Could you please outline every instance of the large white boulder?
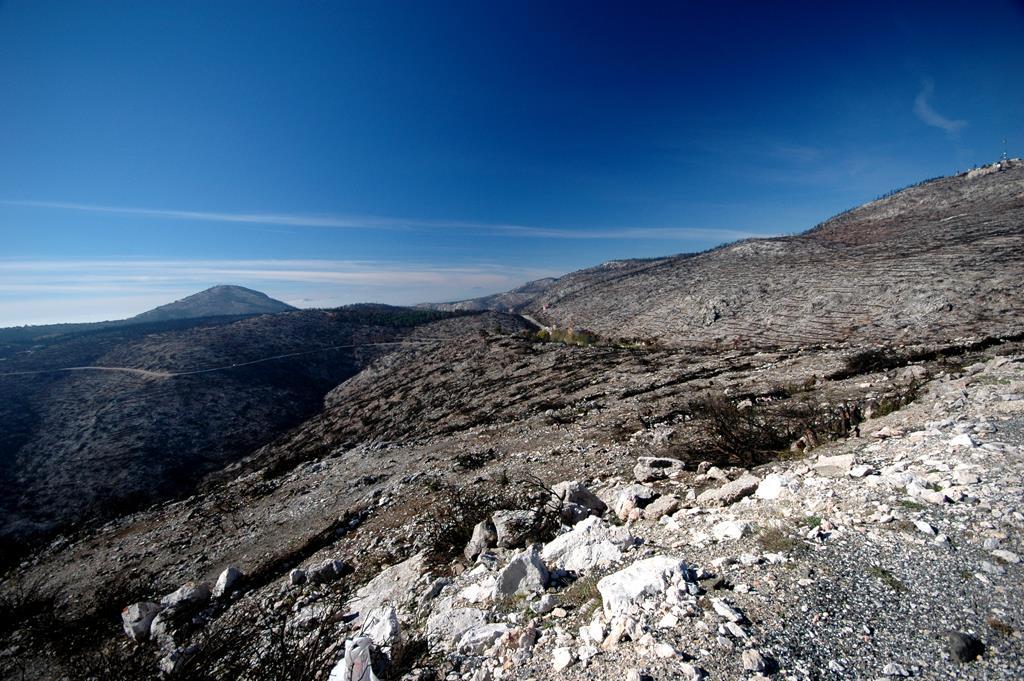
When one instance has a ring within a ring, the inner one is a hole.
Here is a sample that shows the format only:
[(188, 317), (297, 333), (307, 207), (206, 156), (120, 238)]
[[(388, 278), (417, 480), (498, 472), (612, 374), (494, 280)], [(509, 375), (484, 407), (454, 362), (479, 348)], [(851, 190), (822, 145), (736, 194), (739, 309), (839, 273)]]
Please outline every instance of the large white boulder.
[(397, 610), (390, 606), (381, 606), (368, 613), (362, 626), (362, 634), (370, 638), (376, 647), (389, 647), (399, 635), (400, 627)]
[(590, 517), (578, 524), (570, 531), (558, 536), (543, 547), (541, 556), (549, 566), (566, 570), (582, 572), (597, 566), (603, 567), (620, 562), (622, 555), (622, 550), (632, 545), (637, 540), (625, 527), (613, 526), (598, 517)]
[(356, 590), (354, 597), (348, 601), (346, 607), (349, 611), (357, 613), (357, 617), (353, 620), (353, 626), (358, 627), (370, 612), (385, 605), (390, 605), (400, 609), (411, 605), (415, 602), (417, 590), (413, 587), (426, 570), (426, 554), (422, 553), (387, 568), (365, 585)]
[(598, 590), (602, 597), (605, 614), (610, 617), (627, 612), (631, 604), (637, 603), (648, 596), (656, 596), (665, 592), (669, 586), (685, 577), (687, 570), (686, 564), (679, 558), (660, 556), (639, 561), (624, 569), (602, 578), (597, 585)]
[(146, 640), (149, 636), (151, 623), (158, 613), (162, 611), (164, 606), (151, 602), (137, 602), (124, 608), (121, 615), (124, 629), (126, 634), (135, 641)]
[(487, 612), (476, 608), (452, 608), (452, 599), (445, 598), (435, 601), (433, 609), (427, 620), (427, 638), (432, 649), (449, 649), (457, 644), (464, 633), (487, 623)]
[(777, 473), (771, 473), (766, 476), (758, 485), (754, 494), (755, 497), (765, 500), (775, 500), (792, 493), (799, 489), (800, 485), (799, 481), (786, 475)]
[(460, 638), (457, 647), (458, 652), (465, 655), (481, 655), (509, 630), (508, 625), (501, 623), (487, 624), (467, 630)]
[(496, 598), (510, 595), (543, 591), (548, 581), (548, 571), (536, 546), (532, 546), (513, 556), (506, 566), (497, 573), (494, 593)]

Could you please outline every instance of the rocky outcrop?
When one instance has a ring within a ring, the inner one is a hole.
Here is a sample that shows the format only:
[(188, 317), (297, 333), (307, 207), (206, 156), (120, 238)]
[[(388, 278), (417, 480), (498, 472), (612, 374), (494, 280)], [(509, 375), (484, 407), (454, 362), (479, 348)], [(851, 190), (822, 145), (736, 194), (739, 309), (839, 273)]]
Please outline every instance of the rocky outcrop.
[(570, 571), (585, 572), (595, 567), (606, 567), (620, 561), (624, 550), (632, 545), (637, 540), (625, 527), (609, 525), (606, 521), (596, 517), (591, 517), (578, 524), (570, 531), (562, 534), (547, 543), (542, 550), (541, 557), (551, 566)]
[(662, 595), (670, 586), (680, 584), (684, 579), (688, 568), (681, 559), (662, 556), (642, 560), (603, 578), (597, 583), (597, 588), (601, 595), (605, 614), (609, 617), (627, 612), (631, 606), (646, 597)]

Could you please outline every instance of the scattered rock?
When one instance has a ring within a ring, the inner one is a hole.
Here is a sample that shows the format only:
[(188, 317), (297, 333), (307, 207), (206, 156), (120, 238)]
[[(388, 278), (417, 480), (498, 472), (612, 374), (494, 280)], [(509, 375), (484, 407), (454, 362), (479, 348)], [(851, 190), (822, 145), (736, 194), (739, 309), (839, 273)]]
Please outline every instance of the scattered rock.
[(929, 536), (936, 536), (936, 529), (928, 523), (924, 521), (916, 520), (914, 524), (918, 531)]
[(546, 614), (554, 610), (559, 604), (559, 599), (557, 595), (553, 594), (545, 594), (537, 601), (531, 605), (531, 610), (536, 613), (541, 615)]
[(161, 605), (168, 608), (175, 607), (196, 607), (204, 604), (211, 598), (211, 591), (209, 585), (205, 583), (188, 582), (170, 594), (164, 596), (161, 600)]
[(763, 655), (757, 650), (749, 649), (743, 651), (741, 657), (742, 665), (744, 670), (754, 672), (761, 672), (767, 670), (767, 663)]
[(984, 653), (985, 647), (981, 640), (970, 634), (961, 632), (951, 631), (947, 635), (949, 645), (951, 653), (954, 659), (960, 662), (970, 662), (976, 659)]
[(545, 545), (541, 555), (548, 565), (566, 570), (582, 572), (597, 566), (606, 566), (619, 562), (622, 557), (622, 551), (637, 541), (627, 528), (619, 526), (613, 526), (598, 517), (591, 517), (581, 522), (569, 532), (560, 535)]
[(668, 478), (685, 470), (685, 463), (677, 459), (665, 457), (653, 457), (645, 456), (639, 458), (633, 470), (635, 480), (641, 483), (654, 481)]
[(239, 579), (243, 577), (243, 573), (238, 569), (232, 566), (230, 566), (221, 572), (213, 589), (212, 595), (217, 598), (220, 598), (230, 594)]
[(759, 478), (749, 474), (745, 475), (716, 489), (707, 490), (698, 496), (697, 501), (701, 506), (728, 506), (755, 492), (760, 482)]
[(456, 648), (461, 654), (470, 655), (481, 655), (510, 630), (504, 622), (495, 624), (487, 624), (470, 629), (462, 635)]
[(566, 647), (560, 647), (552, 650), (552, 668), (554, 672), (561, 672), (575, 662), (575, 656), (572, 650)]
[(764, 478), (759, 484), (754, 494), (758, 498), (766, 500), (774, 500), (794, 491), (799, 488), (800, 483), (789, 476), (776, 473), (771, 473)]
[(426, 554), (420, 553), (402, 562), (387, 568), (356, 591), (354, 597), (348, 601), (346, 608), (351, 612), (357, 613), (357, 617), (353, 620), (353, 626), (359, 626), (367, 614), (381, 606), (390, 605), (400, 609), (412, 605), (416, 597), (416, 590), (413, 586), (426, 569)]
[(470, 540), (467, 544), (464, 550), (464, 556), (469, 561), (473, 561), (483, 552), (496, 545), (497, 539), (497, 534), (494, 524), (489, 520), (483, 520), (475, 526)]
[(848, 473), (849, 477), (856, 479), (861, 479), (873, 473), (874, 471), (873, 467), (867, 464), (860, 464), (851, 468)]
[(978, 445), (970, 435), (966, 433), (962, 433), (952, 438), (949, 443), (951, 447), (958, 447), (970, 449), (976, 448)]
[(812, 466), (815, 473), (820, 476), (833, 478), (846, 476), (851, 470), (855, 463), (855, 457), (852, 453), (843, 455), (829, 456), (819, 456), (818, 461)]
[(576, 504), (585, 508), (593, 515), (604, 515), (608, 505), (587, 488), (585, 484), (579, 481), (566, 481), (555, 485), (552, 489), (558, 499), (565, 503)]
[(347, 567), (343, 561), (335, 559), (331, 559), (324, 562), (308, 571), (307, 574), (309, 581), (319, 584), (331, 582), (344, 575)]
[(904, 667), (897, 663), (888, 663), (883, 667), (882, 673), (884, 676), (895, 677), (910, 677), (910, 672)]
[(496, 543), (499, 548), (513, 548), (524, 545), (534, 531), (535, 516), (533, 512), (525, 510), (502, 510), (494, 513), (492, 517), (492, 522), (496, 532)]
[(137, 602), (124, 608), (121, 615), (124, 629), (126, 634), (135, 641), (143, 641), (149, 639), (151, 623), (156, 616), (164, 607), (154, 602)]
[(673, 495), (663, 495), (643, 509), (643, 517), (653, 520), (657, 520), (664, 516), (675, 512), (679, 507), (679, 498)]
[(623, 520), (628, 519), (634, 510), (641, 509), (649, 504), (658, 496), (654, 489), (645, 485), (635, 484), (620, 490), (616, 498), (615, 505), (615, 511), (618, 517)]
[(723, 521), (716, 524), (711, 531), (713, 537), (718, 541), (737, 540), (749, 534), (752, 530), (750, 523), (742, 521)]
[(744, 618), (743, 614), (722, 599), (711, 599), (712, 606), (717, 614), (730, 622), (737, 623), (742, 622)]
[(370, 638), (376, 647), (388, 647), (399, 635), (400, 627), (397, 610), (390, 606), (382, 606), (372, 611), (366, 616), (361, 629), (363, 635)]
[(442, 648), (455, 646), (465, 632), (484, 625), (487, 621), (487, 613), (481, 609), (471, 608), (435, 607), (427, 620), (427, 631), (428, 641), (434, 646)]

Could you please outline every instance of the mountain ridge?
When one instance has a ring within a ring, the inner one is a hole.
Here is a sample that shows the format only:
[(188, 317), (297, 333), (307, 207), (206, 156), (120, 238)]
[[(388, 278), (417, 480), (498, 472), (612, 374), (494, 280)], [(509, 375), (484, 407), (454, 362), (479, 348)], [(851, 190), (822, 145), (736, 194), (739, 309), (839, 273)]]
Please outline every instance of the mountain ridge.
[(764, 347), (847, 341), (878, 342), (893, 338), (945, 341), (970, 333), (972, 326), (995, 322), (1008, 334), (1020, 329), (1014, 318), (1024, 291), (1019, 276), (1024, 259), (1024, 162), (1013, 159), (966, 173), (926, 181), (843, 212), (796, 236), (743, 240), (695, 254), (682, 254), (646, 261), (626, 261), (620, 268), (599, 266), (572, 272), (535, 288), (526, 296), (515, 293), (531, 286), (481, 299), (428, 306), (434, 309), (493, 309), (530, 315), (548, 326), (586, 328), (605, 336), (651, 338), (667, 344), (723, 347), (741, 343)]

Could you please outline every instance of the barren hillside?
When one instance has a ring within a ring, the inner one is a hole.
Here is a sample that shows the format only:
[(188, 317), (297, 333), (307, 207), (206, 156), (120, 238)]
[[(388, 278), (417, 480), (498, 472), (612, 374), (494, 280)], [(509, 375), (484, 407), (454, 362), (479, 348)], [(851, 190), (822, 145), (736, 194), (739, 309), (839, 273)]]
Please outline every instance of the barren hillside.
[[(834, 342), (945, 341), (978, 333), (1013, 333), (1020, 330), (1024, 282), (1024, 166), (1018, 159), (986, 173), (975, 172), (928, 181), (844, 213), (799, 236), (742, 241), (698, 255), (682, 255), (657, 260), (614, 263), (573, 273), (546, 284), (531, 299), (491, 297), (497, 308), (527, 313), (546, 324), (589, 329), (606, 336), (654, 338), (669, 345), (764, 347)], [(439, 306), (443, 309), (478, 309), (477, 301)]]

